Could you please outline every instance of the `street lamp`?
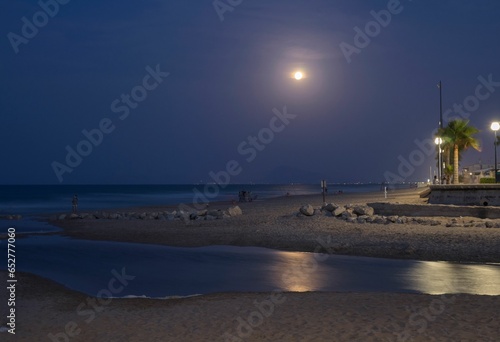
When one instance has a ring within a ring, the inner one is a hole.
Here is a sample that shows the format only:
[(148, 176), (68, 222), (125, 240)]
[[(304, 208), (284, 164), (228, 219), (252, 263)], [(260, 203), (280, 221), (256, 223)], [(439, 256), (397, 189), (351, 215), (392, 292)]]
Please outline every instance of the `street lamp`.
[(494, 169), (495, 171), (495, 183), (497, 183), (497, 143), (497, 132), (500, 128), (500, 123), (498, 122), (494, 122), (491, 124), (491, 128), (495, 133), (494, 148), (495, 146), (495, 159), (494, 157), (495, 163)]
[(442, 149), (441, 151), (442, 138), (438, 137), (436, 137), (435, 140), (435, 144), (438, 145), (438, 167), (438, 172), (439, 184), (441, 183), (442, 179), (442, 153), (441, 155)]

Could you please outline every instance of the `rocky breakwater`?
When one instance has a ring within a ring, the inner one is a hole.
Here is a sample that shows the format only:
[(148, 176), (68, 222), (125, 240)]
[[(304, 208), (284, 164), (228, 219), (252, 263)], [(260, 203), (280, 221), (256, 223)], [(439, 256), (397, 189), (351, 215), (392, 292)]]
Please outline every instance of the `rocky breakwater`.
[(239, 206), (234, 206), (224, 210), (204, 210), (194, 211), (176, 210), (172, 211), (140, 212), (135, 211), (133, 212), (118, 212), (98, 211), (87, 213), (81, 213), (61, 214), (53, 218), (57, 220), (118, 220), (148, 220), (171, 221), (182, 221), (213, 220), (222, 219), (242, 215), (243, 213)]
[(500, 228), (500, 221), (494, 220), (475, 218), (465, 218), (460, 216), (455, 218), (443, 217), (423, 217), (392, 215), (387, 216), (375, 214), (374, 208), (367, 205), (359, 205), (349, 204), (344, 206), (340, 206), (334, 203), (329, 203), (319, 207), (315, 207), (309, 204), (300, 207), (296, 217), (302, 217), (325, 216), (331, 217), (351, 223), (364, 224), (417, 224), (429, 226), (464, 227)]
[(16, 215), (13, 214), (9, 215), (0, 215), (0, 219), (5, 220), (20, 220), (22, 219), (22, 215)]

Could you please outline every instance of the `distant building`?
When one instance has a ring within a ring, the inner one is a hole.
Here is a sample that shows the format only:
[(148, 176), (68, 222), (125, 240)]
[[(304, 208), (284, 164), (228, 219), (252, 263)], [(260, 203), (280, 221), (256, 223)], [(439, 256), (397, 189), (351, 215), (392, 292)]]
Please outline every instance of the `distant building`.
[(487, 178), (494, 177), (494, 165), (487, 165), (480, 163), (476, 164), (473, 164), (463, 168), (461, 174), (463, 177), (463, 183), (468, 184), (476, 184), (480, 183), (480, 178)]

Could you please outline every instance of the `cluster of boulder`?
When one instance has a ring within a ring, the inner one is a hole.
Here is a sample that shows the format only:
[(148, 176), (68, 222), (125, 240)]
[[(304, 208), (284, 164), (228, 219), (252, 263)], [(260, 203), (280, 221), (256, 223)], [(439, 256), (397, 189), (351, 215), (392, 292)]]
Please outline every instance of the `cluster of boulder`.
[(175, 210), (171, 212), (166, 211), (150, 212), (108, 212), (98, 211), (90, 213), (80, 213), (62, 214), (56, 217), (59, 220), (70, 220), (81, 219), (92, 220), (96, 219), (115, 220), (149, 220), (172, 221), (176, 221), (213, 220), (220, 219), (242, 215), (243, 212), (239, 206), (235, 206), (224, 210), (206, 210), (193, 211)]
[(371, 223), (385, 223), (385, 220), (382, 222), (382, 216), (374, 215), (374, 209), (366, 205), (350, 205), (340, 206), (333, 203), (329, 203), (319, 207), (314, 207), (310, 204), (304, 205), (299, 209), (299, 216), (302, 215), (306, 216), (323, 215), (332, 216), (353, 223), (363, 223), (367, 222)]
[(22, 219), (22, 215), (0, 215), (0, 219), (9, 220), (20, 220)]
[(297, 216), (307, 216), (324, 215), (338, 218), (347, 222), (363, 224), (365, 223), (386, 224), (418, 224), (430, 226), (436, 226), (443, 225), (447, 227), (475, 227), (500, 228), (500, 222), (479, 219), (475, 220), (465, 220), (461, 218), (453, 218), (445, 221), (434, 218), (426, 217), (418, 217), (396, 216), (398, 215), (388, 216), (376, 215), (372, 207), (365, 205), (350, 205), (340, 206), (333, 203), (329, 203), (319, 207), (314, 207), (310, 204), (304, 205), (300, 208)]
[(466, 220), (462, 218), (454, 218), (444, 224), (447, 227), (463, 227), (492, 228), (500, 228), (500, 222), (496, 221), (497, 222), (486, 219), (470, 220)]

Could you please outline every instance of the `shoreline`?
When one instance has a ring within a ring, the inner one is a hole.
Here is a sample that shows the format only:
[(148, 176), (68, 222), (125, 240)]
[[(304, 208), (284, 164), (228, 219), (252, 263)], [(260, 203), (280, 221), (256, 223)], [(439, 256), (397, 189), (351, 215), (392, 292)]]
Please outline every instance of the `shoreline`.
[[(248, 203), (238, 203), (244, 215), (211, 221), (192, 221), (187, 224), (183, 221), (137, 220), (49, 220), (50, 223), (63, 229), (60, 235), (81, 239), (152, 244), (179, 247), (197, 247), (215, 245), (248, 246), (261, 247), (287, 251), (314, 252), (359, 256), (437, 261), (476, 262), (500, 262), (500, 229), (492, 228), (435, 226), (409, 223), (405, 224), (371, 224), (349, 223), (332, 217), (322, 216), (305, 217), (296, 215), (301, 205), (309, 203), (315, 206), (321, 206), (323, 197), (319, 194), (272, 198)], [(425, 203), (418, 195), (423, 189), (404, 189), (390, 192), (386, 200), (383, 192), (347, 194), (328, 196), (326, 201), (341, 204), (365, 204), (369, 202)], [(162, 206), (131, 208), (125, 210), (152, 212), (163, 210), (175, 210), (175, 206)], [(227, 209), (230, 205), (226, 202), (210, 203), (210, 209)]]
[[(286, 194), (267, 197), (259, 197), (251, 202), (238, 202), (236, 194), (234, 200), (221, 200), (199, 203), (195, 204), (190, 202), (184, 202), (172, 203), (161, 205), (139, 205), (112, 207), (103, 207), (98, 209), (84, 210), (81, 212), (104, 211), (142, 210), (140, 209), (148, 210), (161, 208), (168, 209), (176, 209), (182, 204), (197, 210), (203, 209), (207, 203), (211, 206), (228, 205), (238, 205), (244, 203), (260, 203), (284, 199), (296, 199), (301, 198), (306, 199), (310, 199), (315, 202), (322, 201), (322, 194), (319, 190), (316, 194), (294, 194), (286, 195)], [(384, 195), (384, 190), (378, 191), (359, 192), (331, 193), (327, 193), (326, 198), (327, 202), (335, 202), (336, 198), (342, 201), (343, 198), (354, 198), (360, 196), (369, 196), (375, 198), (383, 199)], [(421, 192), (427, 187), (412, 188), (408, 188), (388, 189), (388, 199), (396, 199), (401, 194)], [(72, 213), (69, 211), (57, 211), (50, 213), (37, 213), (25, 215), (27, 217), (42, 217), (49, 218), (55, 215)]]

